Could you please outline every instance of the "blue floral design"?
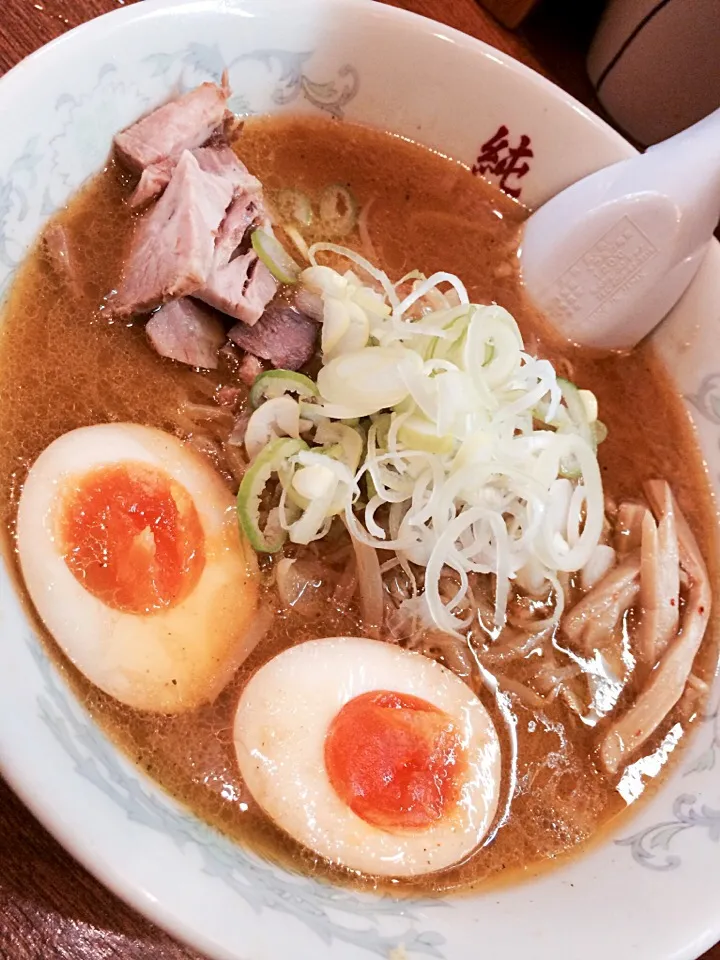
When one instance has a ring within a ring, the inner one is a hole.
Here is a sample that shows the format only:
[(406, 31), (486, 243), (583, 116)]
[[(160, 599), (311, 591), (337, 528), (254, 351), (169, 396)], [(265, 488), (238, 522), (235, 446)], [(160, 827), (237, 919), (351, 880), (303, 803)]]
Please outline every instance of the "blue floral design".
[(711, 725), (712, 735), (710, 743), (706, 749), (691, 764), (685, 772), (685, 776), (695, 773), (703, 773), (714, 769), (718, 755), (720, 752), (720, 704), (717, 705), (707, 718)]
[[(305, 66), (313, 55), (313, 51), (292, 51), (280, 49), (261, 49), (244, 53), (229, 62), (224, 58), (218, 45), (192, 43), (180, 54), (157, 53), (146, 58), (154, 76), (164, 75), (180, 62), (192, 72), (180, 78), (181, 89), (188, 89), (195, 85), (195, 74), (218, 80), (227, 68), (231, 76), (234, 68), (243, 63), (254, 61), (265, 65), (273, 85), (270, 96), (271, 102), (279, 106), (287, 105), (301, 96), (316, 107), (338, 118), (343, 118), (345, 106), (358, 94), (360, 83), (358, 71), (350, 64), (342, 65), (335, 80), (313, 80), (305, 71)], [(244, 114), (256, 112), (246, 98), (237, 93), (229, 103), (235, 113)]]
[(0, 293), (25, 252), (14, 242), (10, 228), (11, 224), (23, 222), (29, 214), (32, 191), (36, 189), (38, 181), (38, 167), (42, 159), (39, 136), (33, 136), (28, 140), (22, 153), (11, 164), (5, 177), (0, 179), (0, 263), (7, 269), (4, 281), (0, 276)]
[(104, 165), (111, 149), (112, 136), (118, 129), (122, 129), (131, 118), (127, 113), (128, 101), (135, 105), (134, 114), (141, 113), (152, 106), (152, 96), (141, 82), (130, 85), (121, 79), (118, 69), (114, 64), (105, 64), (100, 69), (93, 88), (79, 94), (62, 93), (55, 102), (56, 131), (48, 140), (48, 158), (52, 174), (46, 188), (45, 210), (50, 214), (66, 201), (67, 196), (79, 188), (82, 181), (78, 171), (89, 166), (98, 170)]
[[(672, 807), (672, 818), (645, 828), (628, 837), (614, 841), (617, 845), (629, 847), (635, 861), (640, 865), (656, 871), (674, 870), (682, 864), (682, 857), (670, 852), (670, 847), (676, 838), (692, 829), (703, 828), (708, 830), (709, 839), (717, 843), (720, 839), (720, 810), (704, 804), (696, 806), (698, 797), (694, 794), (684, 793), (677, 797)], [(714, 769), (720, 750), (720, 700), (705, 718), (710, 728), (710, 742), (703, 752), (689, 763), (682, 776), (704, 774)]]
[[(38, 640), (31, 634), (27, 641), (43, 680), (44, 692), (37, 698), (40, 716), (64, 750), (72, 758), (77, 772), (124, 810), (129, 820), (166, 835), (182, 850), (189, 846), (200, 852), (203, 871), (227, 885), (258, 913), (268, 909), (289, 915), (303, 922), (328, 946), (338, 941), (352, 944), (384, 958), (400, 944), (415, 954), (442, 960), (445, 937), (432, 930), (417, 930), (415, 926), (425, 910), (447, 908), (447, 903), (439, 900), (400, 900), (385, 896), (361, 896), (275, 867), (237, 846), (143, 781), (121, 758), (116, 749), (91, 720), (62, 683)], [(380, 929), (383, 922), (401, 930), (391, 935)], [(358, 927), (358, 917), (364, 924)]]
[(720, 372), (715, 372), (704, 376), (696, 393), (687, 395), (686, 398), (704, 418), (716, 425), (720, 425)]
[(616, 841), (616, 845), (629, 847), (633, 857), (638, 864), (656, 871), (666, 871), (678, 868), (683, 861), (679, 855), (670, 852), (671, 845), (677, 837), (689, 830), (700, 828), (706, 829), (710, 840), (716, 843), (720, 840), (720, 809), (714, 809), (705, 804), (696, 806), (697, 796), (690, 794), (682, 794), (676, 798), (672, 808), (672, 819), (654, 825), (644, 829), (627, 838)]
[(303, 71), (304, 64), (312, 56), (312, 52), (296, 52), (280, 50), (258, 50), (239, 56), (231, 65), (246, 60), (255, 60), (265, 63), (270, 71), (279, 66), (279, 74), (276, 79), (276, 86), (272, 96), (273, 102), (279, 105), (285, 105), (292, 102), (302, 94), (310, 103), (338, 118), (342, 118), (344, 112), (343, 108), (357, 95), (359, 88), (359, 74), (353, 66), (346, 64), (339, 69), (338, 76), (341, 82), (333, 80), (322, 82), (311, 80)]

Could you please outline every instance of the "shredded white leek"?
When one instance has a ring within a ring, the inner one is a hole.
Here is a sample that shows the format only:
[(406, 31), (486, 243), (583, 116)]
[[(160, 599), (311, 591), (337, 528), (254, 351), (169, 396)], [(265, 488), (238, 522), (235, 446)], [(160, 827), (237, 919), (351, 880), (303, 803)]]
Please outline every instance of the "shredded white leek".
[[(596, 455), (597, 400), (590, 392), (558, 379), (551, 362), (528, 355), (515, 319), (500, 306), (471, 304), (461, 280), (441, 271), (428, 278), (414, 270), (396, 283), (358, 253), (326, 242), (309, 248), (310, 267), (300, 275), (300, 287), (323, 301), (323, 365), (317, 379), (318, 401), (303, 402), (303, 416), (316, 428), (315, 447), (291, 457), (280, 511), (291, 540), (306, 543), (326, 534), (331, 516), (341, 510), (352, 536), (360, 543), (395, 554), (382, 567), (402, 566), (414, 585), (413, 564), (425, 568), (422, 608), (438, 628), (458, 635), (467, 630), (473, 613), (468, 575), (477, 573), (494, 576), (496, 631), (502, 628), (514, 583), (555, 600), (554, 622), (559, 618), (564, 600), (558, 573), (581, 571), (595, 554), (601, 536), (604, 512), (602, 483)], [(305, 509), (297, 519), (286, 516), (287, 499), (301, 493)], [(352, 264), (344, 273), (318, 262), (319, 254)]]

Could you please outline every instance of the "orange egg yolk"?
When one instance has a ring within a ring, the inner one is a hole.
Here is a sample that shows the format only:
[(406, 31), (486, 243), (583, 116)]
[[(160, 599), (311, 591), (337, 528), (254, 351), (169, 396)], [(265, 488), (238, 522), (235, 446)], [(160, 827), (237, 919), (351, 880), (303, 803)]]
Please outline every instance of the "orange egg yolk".
[(425, 700), (409, 695), (386, 691), (374, 691), (359, 696), (345, 704), (333, 720), (326, 737), (324, 753), (326, 770), (335, 792), (357, 815), (370, 824), (389, 831), (425, 829), (449, 813), (458, 800), (466, 769), (466, 759), (459, 732), (449, 716)]
[(66, 564), (83, 587), (109, 607), (133, 614), (144, 614), (174, 605), (190, 592), (199, 578), (205, 562), (204, 533), (193, 501), (186, 489), (161, 471), (140, 463), (122, 463), (101, 468), (75, 479), (63, 499), (60, 514), (60, 535)]

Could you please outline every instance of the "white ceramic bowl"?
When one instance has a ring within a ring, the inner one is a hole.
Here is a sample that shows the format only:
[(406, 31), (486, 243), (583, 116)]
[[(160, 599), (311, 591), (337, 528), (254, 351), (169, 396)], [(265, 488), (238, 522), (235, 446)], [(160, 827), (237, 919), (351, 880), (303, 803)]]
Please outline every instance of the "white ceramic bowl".
[[(114, 891), (168, 930), (214, 957), (235, 960), (359, 960), (404, 946), (408, 958), (467, 960), (479, 957), (681, 960), (696, 957), (720, 936), (718, 869), (720, 865), (720, 732), (716, 714), (700, 727), (689, 750), (657, 796), (598, 847), (538, 880), (473, 896), (428, 903), (362, 896), (285, 873), (238, 848), (178, 807), (118, 753), (73, 699), (30, 629), (6, 572), (0, 572), (0, 765), (15, 790), (68, 849)], [(237, 111), (319, 111), (389, 129), (441, 150), (471, 165), (502, 125), (510, 150), (528, 136), (528, 172), (505, 181), (533, 206), (582, 175), (633, 152), (623, 140), (560, 90), (499, 52), (452, 30), (379, 4), (347, 0), (149, 0), (87, 24), (29, 58), (0, 82), (3, 135), (0, 150), (0, 290), (7, 289), (15, 269), (46, 218), (103, 164), (114, 132), (180, 87), (191, 87), (229, 67)], [(716, 244), (693, 287), (657, 337), (698, 426), (713, 481), (718, 480), (720, 424), (720, 249)]]

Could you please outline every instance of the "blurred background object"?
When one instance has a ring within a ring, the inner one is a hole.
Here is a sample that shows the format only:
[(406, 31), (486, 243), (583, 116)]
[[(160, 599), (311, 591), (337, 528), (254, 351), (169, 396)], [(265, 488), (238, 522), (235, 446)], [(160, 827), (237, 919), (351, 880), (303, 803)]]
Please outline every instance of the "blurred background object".
[(640, 144), (647, 146), (673, 135), (720, 107), (720, 0), (611, 0), (604, 13), (590, 50), (587, 62), (588, 72), (600, 102), (618, 126)]
[(482, 0), (483, 6), (499, 20), (504, 25), (511, 28), (518, 26), (531, 10), (538, 4), (539, 0)]
[(479, 0), (480, 4), (508, 28), (516, 29), (548, 74), (577, 97), (606, 118), (638, 146), (648, 146), (674, 135), (720, 107), (720, 0)]

